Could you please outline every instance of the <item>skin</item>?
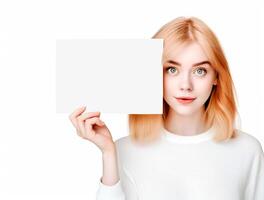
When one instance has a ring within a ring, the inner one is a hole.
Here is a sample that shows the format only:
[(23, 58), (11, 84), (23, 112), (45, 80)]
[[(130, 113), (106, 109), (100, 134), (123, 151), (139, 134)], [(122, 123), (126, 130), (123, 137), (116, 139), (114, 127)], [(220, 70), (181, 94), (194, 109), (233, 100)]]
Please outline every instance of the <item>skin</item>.
[[(164, 62), (163, 67), (164, 71), (163, 75), (164, 87), (164, 95), (163, 97), (170, 107), (169, 109), (168, 116), (165, 121), (164, 125), (167, 130), (173, 133), (180, 135), (189, 136), (198, 134), (207, 130), (210, 127), (205, 127), (204, 116), (204, 104), (209, 97), (213, 86), (217, 84), (216, 73), (211, 64), (203, 64), (193, 67), (194, 64), (209, 60), (203, 50), (198, 43), (194, 42), (184, 46), (179, 49), (177, 46), (172, 46), (169, 54)], [(177, 101), (175, 97), (179, 97), (182, 96), (186, 96), (197, 97), (191, 104), (182, 104)], [(169, 60), (175, 61), (179, 64), (173, 64), (166, 62)], [(206, 71), (203, 70), (204, 67)]]

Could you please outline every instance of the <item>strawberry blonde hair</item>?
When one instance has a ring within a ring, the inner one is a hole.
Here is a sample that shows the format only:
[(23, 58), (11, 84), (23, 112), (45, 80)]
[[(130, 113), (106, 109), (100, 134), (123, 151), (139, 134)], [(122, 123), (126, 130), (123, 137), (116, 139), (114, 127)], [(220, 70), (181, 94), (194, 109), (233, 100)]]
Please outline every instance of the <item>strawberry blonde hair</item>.
[[(206, 127), (210, 127), (213, 126), (216, 133), (213, 138), (215, 142), (218, 142), (237, 137), (237, 130), (235, 127), (235, 119), (238, 113), (234, 94), (238, 97), (235, 93), (235, 89), (229, 69), (228, 63), (225, 57), (224, 53), (216, 36), (208, 26), (201, 20), (195, 17), (178, 17), (165, 24), (158, 31), (152, 38), (163, 39), (163, 53), (162, 60), (164, 61), (170, 50), (171, 44), (177, 44), (179, 47), (183, 44), (187, 44), (193, 42), (197, 42), (202, 47), (217, 75), (217, 85), (213, 85), (213, 87), (210, 96), (204, 105), (205, 107), (205, 119)], [(169, 105), (163, 100), (163, 114), (128, 114), (129, 133), (132, 140), (141, 143), (153, 141), (159, 137), (169, 110)]]

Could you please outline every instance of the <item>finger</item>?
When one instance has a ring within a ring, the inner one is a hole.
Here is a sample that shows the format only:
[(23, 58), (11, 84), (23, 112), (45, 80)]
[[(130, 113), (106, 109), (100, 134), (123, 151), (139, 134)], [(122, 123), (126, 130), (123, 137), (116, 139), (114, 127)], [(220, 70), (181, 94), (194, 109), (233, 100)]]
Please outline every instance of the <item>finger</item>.
[(77, 124), (76, 117), (80, 116), (85, 110), (86, 108), (86, 106), (82, 106), (84, 107), (81, 107), (77, 109), (72, 113), (69, 115), (69, 118), (72, 123), (75, 127), (76, 128), (77, 128)]
[(96, 112), (82, 113), (86, 110), (84, 108), (80, 108), (78, 109), (74, 112), (72, 113), (74, 114), (70, 115), (70, 119), (73, 124), (75, 127), (75, 128), (79, 129), (78, 125), (77, 120), (86, 120), (84, 119), (89, 118), (95, 116), (100, 116), (100, 112)]
[(78, 120), (82, 120), (83, 121), (89, 118), (96, 117), (100, 117), (100, 112), (89, 112), (87, 113), (83, 113), (79, 116), (77, 118)]
[(84, 134), (85, 130), (84, 129), (84, 121), (88, 119), (93, 117), (100, 116), (100, 112), (91, 112), (87, 113), (83, 113), (79, 116), (77, 118), (73, 119), (73, 123), (75, 124), (74, 126), (76, 127), (77, 131), (79, 131), (81, 135)]
[(80, 130), (81, 134), (83, 137), (87, 137), (88, 139), (93, 137), (95, 135), (95, 131), (93, 129), (93, 125), (96, 124), (99, 126), (102, 126), (102, 123), (101, 123), (99, 118), (97, 117), (92, 117), (94, 118), (89, 118), (84, 121), (83, 123), (79, 123)]
[(93, 117), (93, 118), (86, 119), (84, 122), (85, 130), (89, 130), (88, 131), (92, 129), (95, 124), (99, 126), (104, 126), (105, 124), (101, 119), (97, 117)]
[(70, 117), (68, 118), (73, 118), (74, 116), (74, 118), (81, 114), (86, 108), (86, 106), (83, 106), (78, 108), (68, 116)]
[(77, 132), (80, 137), (84, 137), (85, 134), (84, 121), (80, 120), (77, 119), (77, 128), (78, 126), (77, 130), (79, 130)]
[(79, 128), (79, 123), (76, 122), (79, 121), (84, 121), (88, 119), (93, 117), (97, 117), (100, 116), (100, 112), (91, 112), (87, 113), (84, 113), (79, 116), (78, 116), (76, 120), (74, 120), (79, 130), (80, 126)]
[[(99, 118), (97, 117), (96, 116), (98, 116), (98, 112), (97, 114), (95, 113), (89, 112), (91, 113), (83, 113), (81, 116), (77, 117), (77, 121), (76, 119), (77, 124), (77, 128), (81, 135), (84, 136), (86, 133), (86, 131), (93, 132), (95, 132), (92, 130), (92, 126), (95, 122), (95, 120), (93, 119)], [(89, 124), (91, 125), (87, 125), (87, 130), (85, 129), (84, 124), (85, 120), (87, 124), (91, 123)], [(95, 117), (93, 117), (94, 114), (95, 116)], [(91, 120), (92, 118), (93, 120)]]

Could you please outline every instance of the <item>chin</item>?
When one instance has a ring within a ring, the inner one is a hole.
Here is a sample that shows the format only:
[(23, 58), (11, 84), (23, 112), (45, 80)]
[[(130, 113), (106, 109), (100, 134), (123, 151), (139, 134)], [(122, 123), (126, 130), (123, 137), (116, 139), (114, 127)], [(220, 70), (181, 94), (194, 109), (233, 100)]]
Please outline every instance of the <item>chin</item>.
[(178, 105), (176, 109), (174, 106), (173, 110), (176, 111), (174, 112), (180, 115), (189, 116), (189, 115), (193, 115), (194, 114), (196, 110), (192, 108), (188, 107), (184, 108), (179, 108)]
[(178, 114), (188, 116), (188, 115), (192, 115), (197, 112), (199, 112), (200, 108), (201, 110), (202, 104), (201, 106), (193, 105), (180, 105), (176, 104), (178, 105), (173, 105), (172, 109)]

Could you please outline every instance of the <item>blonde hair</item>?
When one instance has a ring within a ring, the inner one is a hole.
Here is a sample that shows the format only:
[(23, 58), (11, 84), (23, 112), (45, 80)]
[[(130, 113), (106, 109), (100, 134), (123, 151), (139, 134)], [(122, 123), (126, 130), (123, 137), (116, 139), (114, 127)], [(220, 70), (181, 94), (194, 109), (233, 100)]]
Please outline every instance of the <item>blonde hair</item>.
[[(170, 49), (170, 44), (175, 44), (180, 45), (192, 42), (196, 42), (200, 44), (207, 56), (212, 66), (217, 73), (217, 85), (213, 85), (212, 91), (208, 99), (205, 104), (205, 119), (206, 127), (210, 127), (213, 126), (216, 133), (213, 138), (215, 142), (218, 142), (237, 137), (237, 130), (235, 127), (235, 119), (238, 113), (236, 105), (236, 96), (235, 89), (229, 69), (228, 63), (225, 57), (224, 53), (216, 36), (204, 22), (195, 17), (179, 17), (174, 19), (162, 26), (152, 38), (156, 38), (163, 39), (163, 60), (165, 59)], [(141, 143), (150, 142), (157, 139), (160, 135), (161, 131), (164, 126), (164, 121), (168, 115), (169, 105), (163, 100), (163, 114), (128, 114), (129, 134), (133, 141)]]

